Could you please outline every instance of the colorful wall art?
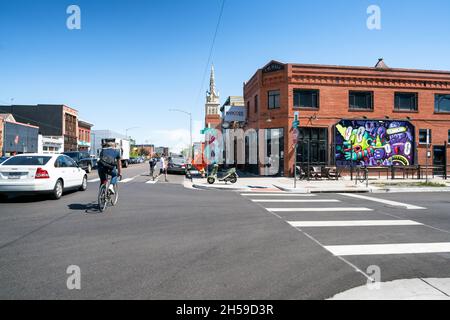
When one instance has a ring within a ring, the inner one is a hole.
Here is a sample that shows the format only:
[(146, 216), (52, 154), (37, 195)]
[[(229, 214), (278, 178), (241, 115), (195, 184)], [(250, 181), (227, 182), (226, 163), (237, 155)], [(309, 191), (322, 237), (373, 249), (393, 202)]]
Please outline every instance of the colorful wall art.
[(371, 167), (382, 166), (405, 166), (414, 165), (415, 145), (415, 130), (413, 125), (406, 121), (397, 121), (387, 120), (383, 121), (375, 120), (342, 120), (336, 126), (335, 135), (336, 165), (343, 166), (358, 165)]

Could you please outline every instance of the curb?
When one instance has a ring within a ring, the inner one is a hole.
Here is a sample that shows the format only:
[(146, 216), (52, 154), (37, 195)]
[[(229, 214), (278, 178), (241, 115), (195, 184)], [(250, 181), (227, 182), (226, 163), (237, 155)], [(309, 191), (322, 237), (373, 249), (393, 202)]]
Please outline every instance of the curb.
[(229, 187), (211, 186), (207, 186), (195, 184), (193, 184), (192, 187), (197, 189), (206, 190), (212, 190), (231, 191), (247, 191), (250, 189), (247, 187), (233, 187), (227, 188)]
[(283, 191), (291, 193), (301, 193), (305, 194), (312, 193), (310, 194), (327, 193), (368, 193), (373, 192), (369, 189), (347, 189), (349, 188), (341, 189), (320, 189), (316, 190), (309, 188), (295, 189), (291, 188), (287, 188), (275, 185), (274, 186)]
[(446, 187), (438, 188), (440, 187), (436, 188), (392, 188), (372, 189), (373, 194), (374, 193), (401, 193), (416, 192), (414, 193), (421, 192), (431, 193), (438, 192), (450, 192), (450, 188), (444, 188)]

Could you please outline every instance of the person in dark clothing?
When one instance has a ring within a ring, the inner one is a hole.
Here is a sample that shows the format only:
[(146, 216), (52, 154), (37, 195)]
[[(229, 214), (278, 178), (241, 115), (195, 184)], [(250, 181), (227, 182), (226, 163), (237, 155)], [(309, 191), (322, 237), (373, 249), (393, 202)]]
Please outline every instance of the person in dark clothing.
[(116, 147), (115, 143), (110, 142), (106, 142), (102, 147), (100, 158), (98, 162), (98, 173), (100, 180), (101, 185), (107, 183), (107, 175), (110, 175), (111, 177), (110, 191), (114, 194), (114, 187), (117, 183), (119, 178), (122, 176), (121, 173), (122, 168), (121, 163), (121, 156), (120, 152)]

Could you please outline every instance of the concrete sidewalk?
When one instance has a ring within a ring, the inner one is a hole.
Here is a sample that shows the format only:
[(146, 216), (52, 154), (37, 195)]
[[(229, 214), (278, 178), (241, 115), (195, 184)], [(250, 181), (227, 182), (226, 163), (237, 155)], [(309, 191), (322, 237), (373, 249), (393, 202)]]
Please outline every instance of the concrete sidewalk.
[(328, 300), (450, 300), (450, 278), (438, 279), (419, 279), (409, 279), (380, 283), (378, 289), (365, 286), (358, 287), (336, 295)]
[(251, 178), (239, 178), (236, 184), (217, 182), (212, 185), (208, 184), (206, 179), (194, 179), (191, 185), (193, 188), (211, 190), (242, 191), (280, 191), (296, 193), (370, 193), (403, 192), (450, 192), (450, 184), (444, 180), (440, 179), (430, 179), (429, 182), (439, 184), (446, 185), (441, 187), (417, 186), (415, 185), (425, 180), (388, 180), (378, 179), (370, 180), (368, 186), (364, 183), (357, 183), (347, 178), (342, 178), (338, 180), (325, 180), (297, 181), (295, 188), (293, 178), (279, 177), (253, 177)]

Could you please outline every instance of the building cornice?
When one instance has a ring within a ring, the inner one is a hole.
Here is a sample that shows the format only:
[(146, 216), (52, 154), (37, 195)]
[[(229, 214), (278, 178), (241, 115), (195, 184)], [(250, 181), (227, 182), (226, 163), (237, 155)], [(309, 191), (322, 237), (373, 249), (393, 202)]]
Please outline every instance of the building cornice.
[(336, 75), (328, 75), (294, 74), (287, 79), (290, 84), (305, 85), (335, 86), (352, 87), (369, 87), (380, 88), (417, 89), (450, 90), (450, 79), (433, 80), (429, 79), (407, 78), (385, 77), (352, 76)]

